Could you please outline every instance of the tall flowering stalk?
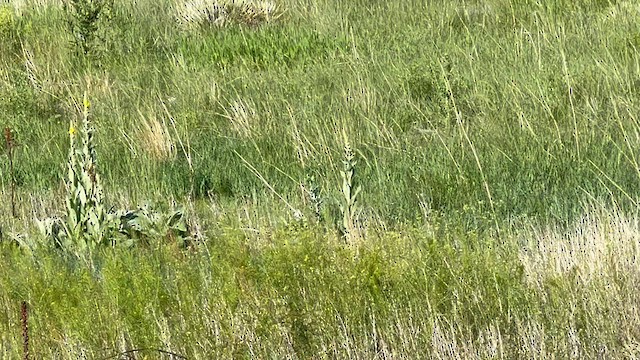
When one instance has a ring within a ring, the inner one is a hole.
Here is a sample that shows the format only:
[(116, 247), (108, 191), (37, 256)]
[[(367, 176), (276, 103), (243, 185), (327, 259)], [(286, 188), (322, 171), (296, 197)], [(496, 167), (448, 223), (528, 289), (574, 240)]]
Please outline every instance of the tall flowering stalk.
[(358, 195), (360, 194), (361, 188), (356, 181), (356, 169), (357, 161), (346, 134), (344, 134), (344, 148), (343, 169), (341, 172), (342, 182), (342, 204), (339, 206), (342, 214), (342, 223), (340, 229), (344, 238), (349, 242), (353, 241), (357, 233), (356, 224), (360, 209), (357, 204)]
[[(143, 207), (133, 211), (122, 210), (106, 212), (104, 204), (104, 195), (97, 169), (97, 160), (94, 137), (94, 129), (91, 125), (90, 109), (91, 105), (85, 92), (82, 105), (82, 122), (79, 129), (75, 120), (70, 121), (69, 133), (70, 141), (67, 174), (65, 182), (67, 192), (65, 200), (66, 216), (62, 218), (52, 217), (37, 221), (38, 226), (45, 237), (52, 240), (55, 245), (74, 252), (82, 257), (101, 245), (115, 245), (132, 246), (139, 240), (171, 236), (176, 236), (185, 247), (191, 239), (187, 224), (184, 219), (182, 211), (178, 210), (165, 215)], [(88, 260), (92, 263), (91, 256)]]
[(103, 203), (103, 191), (97, 169), (97, 159), (94, 142), (94, 130), (90, 123), (90, 103), (85, 92), (83, 100), (82, 130), (78, 131), (75, 120), (71, 121), (69, 130), (70, 140), (70, 146), (67, 177), (66, 182), (67, 191), (66, 206), (67, 213), (65, 230), (71, 241), (78, 245), (80, 250), (87, 247), (92, 248), (105, 239), (106, 223), (106, 214)]

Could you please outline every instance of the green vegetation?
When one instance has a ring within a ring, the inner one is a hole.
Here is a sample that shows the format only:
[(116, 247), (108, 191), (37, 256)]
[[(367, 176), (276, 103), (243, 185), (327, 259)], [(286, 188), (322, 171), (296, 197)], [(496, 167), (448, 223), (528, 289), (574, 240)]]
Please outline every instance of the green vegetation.
[(168, 351), (191, 359), (229, 358), (633, 358), (640, 356), (637, 283), (640, 179), (640, 56), (640, 6), (622, 0), (538, 1), (493, 0), (477, 1), (216, 1), (0, 0), (0, 126), (6, 135), (0, 158), (0, 304), (0, 353), (3, 358), (20, 358), (24, 352), (20, 321), (22, 300), (28, 303), (31, 358), (115, 358), (131, 349), (138, 358), (169, 358)]

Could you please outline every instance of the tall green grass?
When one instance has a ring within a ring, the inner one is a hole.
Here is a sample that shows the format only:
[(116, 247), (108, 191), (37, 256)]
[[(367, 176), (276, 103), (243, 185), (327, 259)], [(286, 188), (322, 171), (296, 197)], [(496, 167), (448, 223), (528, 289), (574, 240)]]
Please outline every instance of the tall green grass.
[[(593, 0), (543, 2), (498, 0), (478, 1), (278, 1), (286, 11), (279, 21), (256, 27), (234, 25), (224, 28), (179, 26), (174, 1), (116, 2), (99, 48), (88, 57), (77, 52), (60, 1), (0, 1), (0, 122), (15, 134), (14, 159), (18, 218), (11, 217), (9, 161), (0, 156), (0, 257), (0, 299), (4, 304), (0, 348), (6, 358), (20, 357), (19, 306), (24, 299), (30, 303), (33, 355), (45, 358), (98, 358), (136, 348), (166, 349), (192, 358), (302, 357), (319, 358), (431, 357), (436, 358), (625, 358), (637, 356), (634, 259), (640, 171), (638, 145), (640, 10), (634, 2)], [(36, 232), (33, 219), (62, 214), (69, 124), (85, 91), (91, 98), (99, 164), (108, 207), (132, 209), (148, 201), (163, 209), (182, 203), (199, 243), (188, 251), (178, 249), (170, 238), (160, 238), (134, 250), (102, 249), (88, 264), (51, 248)], [(359, 223), (363, 241), (346, 246), (338, 237), (345, 135), (350, 140), (357, 164)], [(318, 214), (307, 191), (312, 186), (323, 199)]]
[(30, 336), (33, 356), (49, 358), (99, 358), (133, 349), (145, 349), (151, 358), (162, 358), (153, 349), (173, 352), (192, 359), (219, 358), (546, 358), (553, 356), (568, 358), (625, 358), (637, 356), (636, 276), (631, 270), (636, 264), (637, 219), (602, 210), (597, 210), (568, 230), (531, 226), (536, 231), (525, 231), (506, 243), (487, 237), (469, 235), (460, 228), (420, 230), (413, 229), (370, 235), (366, 245), (345, 248), (337, 238), (328, 238), (316, 230), (295, 228), (281, 229), (254, 239), (233, 226), (209, 237), (210, 241), (186, 254), (168, 244), (130, 250), (107, 249), (97, 254), (93, 268), (51, 251), (25, 252), (10, 246), (3, 246), (0, 279), (2, 351), (5, 358), (18, 358), (22, 349), (19, 323), (20, 301), (25, 299), (30, 305)]
[[(235, 27), (219, 30), (185, 31), (176, 25), (171, 4), (116, 5), (105, 53), (88, 68), (75, 57), (61, 8), (53, 6), (15, 16), (2, 37), (16, 46), (3, 47), (3, 100), (0, 107), (5, 122), (17, 130), (25, 146), (19, 168), (25, 190), (48, 188), (55, 181), (65, 152), (63, 126), (74, 111), (70, 100), (88, 88), (95, 102), (106, 182), (114, 188), (128, 188), (135, 198), (153, 197), (156, 189), (162, 189), (162, 196), (205, 196), (211, 193), (236, 199), (264, 192), (263, 184), (238, 160), (237, 152), (254, 165), (279, 192), (293, 195), (307, 172), (318, 172), (324, 189), (332, 192), (339, 180), (340, 133), (347, 130), (362, 158), (363, 196), (370, 209), (391, 223), (411, 221), (421, 214), (420, 201), (425, 198), (433, 210), (447, 214), (488, 211), (494, 201), (494, 216), (503, 221), (515, 216), (531, 216), (559, 220), (581, 215), (580, 200), (609, 198), (611, 194), (625, 203), (638, 191), (633, 142), (637, 68), (637, 10), (630, 2), (611, 5), (607, 2), (552, 5), (500, 2), (479, 4), (433, 3), (376, 4), (367, 7), (319, 2), (313, 7), (291, 1), (282, 5), (289, 10), (284, 21), (258, 29)], [(141, 114), (168, 122), (168, 113), (175, 121), (168, 134), (175, 145), (180, 137), (189, 146), (193, 170), (185, 171), (185, 153), (179, 150), (173, 159), (154, 159), (140, 133)]]

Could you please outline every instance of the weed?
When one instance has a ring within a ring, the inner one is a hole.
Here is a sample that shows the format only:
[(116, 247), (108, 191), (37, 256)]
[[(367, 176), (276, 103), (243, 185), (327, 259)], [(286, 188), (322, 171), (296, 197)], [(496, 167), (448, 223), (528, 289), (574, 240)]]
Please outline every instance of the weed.
[(22, 301), (21, 306), (21, 323), (22, 327), (23, 347), (23, 359), (28, 360), (30, 356), (29, 347), (29, 339), (28, 316), (28, 309), (26, 301)]
[(183, 247), (191, 245), (192, 241), (184, 215), (183, 211), (179, 209), (173, 210), (166, 214), (159, 212), (153, 211), (149, 205), (143, 205), (138, 210), (130, 211), (119, 211), (113, 214), (118, 226), (118, 231), (121, 245), (128, 246), (132, 246), (138, 244), (142, 241), (147, 245), (151, 240), (169, 237), (175, 240), (178, 246)]
[[(638, 335), (637, 216), (615, 231), (617, 222), (595, 218), (568, 234), (562, 229), (584, 213), (584, 200), (621, 205), (620, 215), (637, 213), (639, 148), (638, 7), (633, 1), (586, 0), (576, 1), (286, 1), (291, 11), (285, 24), (233, 19), (228, 8), (215, 8), (185, 29), (177, 26), (170, 1), (117, 1), (115, 21), (122, 41), (106, 42), (113, 55), (101, 57), (101, 68), (77, 67), (74, 60), (86, 58), (79, 44), (76, 58), (60, 44), (70, 40), (69, 32), (59, 32), (61, 8), (35, 6), (62, 0), (0, 0), (14, 8), (26, 3), (0, 47), (0, 116), (24, 144), (16, 154), (18, 214), (28, 213), (48, 199), (66, 200), (52, 186), (69, 149), (60, 121), (66, 112), (51, 112), (91, 77), (109, 77), (92, 95), (104, 119), (96, 140), (105, 195), (128, 205), (145, 198), (186, 200), (194, 188), (193, 213), (200, 217), (205, 241), (190, 252), (177, 252), (167, 241), (183, 241), (185, 215), (146, 207), (106, 212), (104, 244), (118, 244), (91, 254), (100, 268), (86, 272), (72, 255), (40, 247), (24, 252), (34, 238), (29, 223), (10, 219), (8, 170), (0, 180), (4, 242), (0, 256), (0, 302), (8, 311), (0, 312), (0, 358), (22, 358), (18, 304), (28, 298), (32, 308), (31, 353), (42, 358), (103, 358), (111, 352), (158, 347), (193, 358), (297, 358), (304, 357), (361, 358), (528, 358), (638, 358)], [(355, 246), (345, 246), (319, 222), (289, 221), (300, 206), (298, 180), (311, 165), (322, 190), (333, 182), (335, 206), (308, 180), (303, 195), (309, 217), (322, 213)], [(66, 240), (65, 206), (61, 204), (61, 221), (49, 225), (49, 233)], [(352, 135), (349, 152), (335, 145), (342, 129)], [(149, 156), (127, 156), (142, 140)], [(171, 115), (147, 112), (160, 100)], [(124, 354), (120, 357), (170, 357), (162, 354)], [(148, 126), (139, 121), (138, 108), (147, 116)], [(98, 36), (91, 51), (90, 55), (103, 46)], [(100, 18), (97, 33), (109, 31)], [(357, 237), (366, 228), (366, 242)]]
[(113, 0), (70, 0), (63, 3), (64, 9), (67, 14), (67, 20), (68, 26), (73, 37), (74, 44), (81, 54), (88, 55), (95, 52), (104, 40), (104, 35), (112, 15), (113, 5)]
[(357, 162), (349, 141), (345, 134), (344, 139), (343, 170), (341, 171), (342, 183), (341, 193), (342, 197), (340, 207), (342, 218), (342, 222), (339, 227), (341, 233), (345, 240), (349, 242), (353, 240), (357, 235), (357, 223), (360, 210), (357, 204), (357, 200), (361, 190), (361, 186), (356, 183), (356, 168)]
[(314, 175), (308, 175), (303, 187), (306, 192), (311, 209), (316, 219), (320, 223), (323, 219), (322, 210), (323, 200), (321, 192)]
[(103, 202), (103, 191), (97, 169), (97, 156), (95, 148), (94, 130), (90, 122), (90, 103), (85, 92), (83, 100), (83, 111), (82, 126), (79, 130), (75, 122), (71, 121), (69, 130), (70, 140), (70, 146), (66, 184), (67, 188), (66, 207), (66, 213), (65, 231), (72, 243), (82, 249), (87, 247), (92, 248), (105, 240), (107, 220)]
[(147, 205), (135, 211), (122, 210), (107, 212), (103, 202), (104, 196), (97, 167), (97, 156), (95, 148), (94, 130), (90, 123), (90, 103), (85, 92), (83, 100), (83, 115), (82, 128), (78, 128), (75, 121), (71, 121), (69, 129), (70, 145), (66, 186), (66, 216), (64, 222), (54, 218), (49, 218), (39, 222), (40, 229), (47, 237), (54, 240), (56, 245), (68, 250), (76, 250), (82, 254), (86, 249), (90, 251), (101, 245), (114, 245), (133, 246), (138, 240), (166, 237), (171, 231), (176, 235), (181, 246), (187, 246), (189, 239), (187, 226), (181, 210), (171, 212), (167, 215), (152, 211)]

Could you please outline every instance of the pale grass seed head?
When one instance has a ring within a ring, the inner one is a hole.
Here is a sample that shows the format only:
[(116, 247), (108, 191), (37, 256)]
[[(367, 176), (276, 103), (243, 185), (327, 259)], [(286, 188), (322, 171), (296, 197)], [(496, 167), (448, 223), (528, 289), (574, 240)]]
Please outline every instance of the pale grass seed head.
[(41, 82), (38, 75), (39, 73), (39, 69), (34, 60), (34, 56), (32, 52), (27, 48), (23, 46), (22, 50), (23, 54), (24, 63), (25, 71), (33, 88), (37, 90), (41, 90)]
[[(472, 335), (465, 330), (461, 330), (457, 325), (443, 318), (434, 320), (433, 329), (431, 335), (431, 348), (429, 349), (433, 358), (440, 359), (488, 359), (505, 358), (505, 334), (502, 333), (501, 326), (494, 323), (489, 324), (484, 328), (479, 330), (476, 335)], [(522, 348), (522, 352), (527, 354), (527, 358), (538, 358), (537, 356), (544, 355), (544, 351), (536, 347), (539, 342), (544, 343), (544, 334), (535, 333), (529, 329), (519, 329), (518, 336), (526, 336), (528, 339), (521, 339), (522, 343), (531, 346), (530, 348)], [(532, 322), (527, 322), (527, 324), (532, 324)]]
[[(74, 101), (70, 98), (61, 95), (72, 90), (69, 81), (63, 73), (54, 66), (49, 66), (54, 62), (61, 59), (54, 55), (45, 60), (37, 54), (38, 49), (34, 49), (27, 43), (21, 45), (22, 56), (22, 60), (24, 67), (24, 71), (32, 88), (39, 94), (38, 100), (44, 102), (51, 98), (56, 98), (56, 109), (61, 114), (70, 115), (74, 110)], [(88, 82), (87, 87), (91, 86)], [(0, 82), (0, 88), (2, 87)]]

